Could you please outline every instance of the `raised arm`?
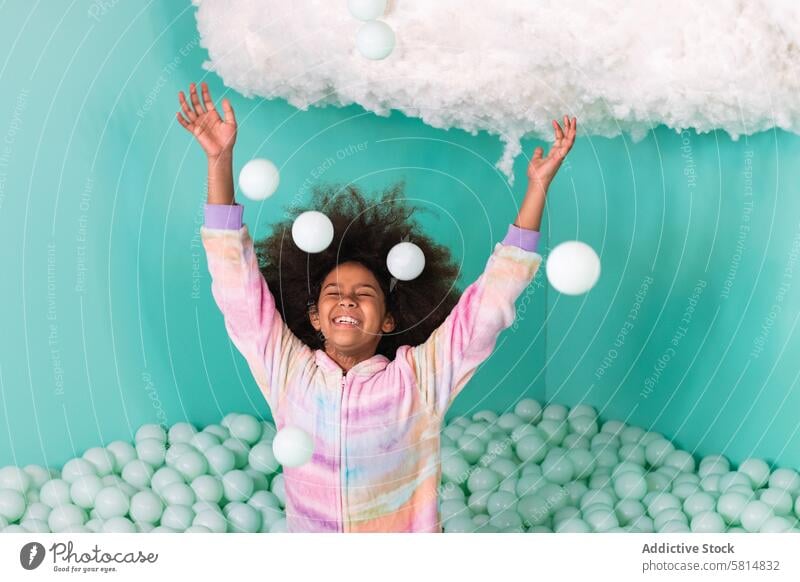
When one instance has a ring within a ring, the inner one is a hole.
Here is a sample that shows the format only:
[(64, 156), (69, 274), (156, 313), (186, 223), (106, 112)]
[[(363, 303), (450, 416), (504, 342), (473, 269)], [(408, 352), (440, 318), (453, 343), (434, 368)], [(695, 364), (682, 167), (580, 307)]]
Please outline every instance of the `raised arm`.
[(208, 202), (205, 207), (205, 223), (201, 228), (201, 237), (207, 256), (209, 271), (212, 278), (212, 294), (224, 317), (225, 325), (231, 340), (243, 356), (274, 415), (284, 399), (289, 371), (295, 366), (303, 365), (313, 354), (310, 348), (295, 336), (284, 322), (275, 306), (275, 301), (260, 271), (252, 240), (246, 227), (242, 222), (242, 207), (235, 203), (232, 173), (233, 148), (236, 137), (236, 122), (232, 108), (227, 99), (223, 100), (224, 119), (220, 118), (215, 109), (207, 87), (204, 82), (202, 106), (193, 83), (190, 92), (192, 107), (188, 104), (182, 92), (179, 96), (183, 114), (178, 113), (178, 122), (196, 137), (208, 156)]
[(534, 278), (543, 259), (537, 252), (540, 223), (547, 190), (562, 161), (574, 143), (576, 120), (565, 119), (566, 135), (554, 120), (555, 144), (546, 158), (541, 148), (536, 148), (528, 169), (529, 185), (515, 223), (511, 225), (503, 242), (496, 244), (483, 272), (462, 294), (457, 304), (445, 320), (424, 343), (409, 349), (407, 354), (416, 376), (420, 390), (432, 414), (442, 418), (453, 401), (474, 374), (478, 366), (491, 355), (501, 332), (512, 324), (516, 314), (515, 301)]

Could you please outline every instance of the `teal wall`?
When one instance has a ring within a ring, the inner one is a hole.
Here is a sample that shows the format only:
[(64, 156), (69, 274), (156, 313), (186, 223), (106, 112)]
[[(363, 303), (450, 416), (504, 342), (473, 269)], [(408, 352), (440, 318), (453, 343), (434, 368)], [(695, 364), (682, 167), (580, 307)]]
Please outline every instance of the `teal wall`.
[[(313, 182), (356, 182), (371, 192), (402, 179), (416, 205), (433, 210), (419, 215), (423, 225), (463, 263), (461, 289), (479, 275), (495, 241), (501, 239), (524, 193), (525, 159), (518, 159), (513, 189), (492, 166), (503, 151), (496, 137), (433, 129), (400, 114), (379, 118), (356, 107), (296, 110), (285, 102), (248, 99), (226, 90), (220, 79), (201, 68), (208, 54), (198, 45), (193, 6), (188, 2), (108, 3), (105, 11), (84, 0), (70, 5), (3, 5), (0, 11), (0, 263), (3, 272), (0, 316), (0, 465), (42, 463), (57, 466), (89, 447), (131, 437), (139, 425), (152, 422), (208, 424), (230, 411), (270, 415), (245, 363), (231, 345), (209, 290), (209, 277), (198, 235), (205, 189), (205, 161), (201, 150), (174, 120), (177, 92), (193, 81), (207, 80), (216, 99), (231, 98), (240, 124), (235, 170), (256, 155), (271, 158), (282, 169), (279, 193), (263, 203), (245, 202), (245, 220), (256, 238), (264, 235), (290, 204), (304, 204)], [(560, 296), (544, 284), (544, 267), (518, 305), (518, 319), (450, 411), (462, 415), (484, 408), (502, 410), (522, 396), (595, 404), (602, 414), (658, 430), (699, 454), (724, 450), (734, 461), (752, 454), (800, 467), (794, 358), (797, 288), (784, 273), (798, 230), (798, 137), (771, 132), (734, 142), (724, 135), (689, 136), (691, 166), (679, 134), (660, 127), (642, 142), (581, 138), (551, 190), (543, 226), (542, 249), (576, 237), (596, 247), (604, 268), (596, 289), (582, 297)], [(706, 282), (686, 331), (649, 394), (642, 391), (678, 328), (695, 284)], [(752, 150), (752, 213), (740, 260), (734, 255), (745, 213), (745, 155)], [(651, 278), (632, 326), (612, 360), (607, 356), (635, 305), (637, 290)], [(336, 153), (360, 144), (363, 151), (340, 156)], [(733, 265), (737, 266), (725, 297), (721, 297)], [(776, 301), (782, 310), (773, 319), (768, 315)]]

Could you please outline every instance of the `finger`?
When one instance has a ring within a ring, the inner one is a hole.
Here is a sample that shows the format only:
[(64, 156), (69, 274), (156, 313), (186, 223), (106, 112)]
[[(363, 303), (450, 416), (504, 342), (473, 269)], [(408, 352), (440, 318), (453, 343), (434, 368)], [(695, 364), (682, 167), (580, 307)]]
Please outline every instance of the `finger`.
[(543, 153), (543, 147), (539, 146), (535, 148), (533, 155), (533, 160), (538, 160), (542, 159)]
[(222, 105), (224, 113), (224, 119), (225, 123), (236, 124), (236, 121), (233, 109), (228, 99), (226, 98), (222, 100)]
[(181, 91), (179, 94), (179, 99), (183, 112), (190, 121), (194, 121), (196, 117), (195, 113), (192, 110), (186, 100), (183, 92)]
[(184, 118), (181, 114), (181, 112), (176, 112), (176, 116), (179, 123), (185, 128), (190, 131), (192, 131), (191, 127), (191, 123)]
[(212, 111), (216, 112), (212, 98), (211, 98), (209, 90), (206, 82), (202, 82), (202, 89), (203, 103), (207, 111)]
[(564, 135), (562, 130), (560, 126), (557, 121), (553, 120), (553, 124), (555, 132), (556, 139), (559, 140), (563, 139)]
[(191, 101), (195, 111), (196, 115), (200, 115), (206, 112), (201, 106), (199, 98), (197, 94), (196, 86), (193, 82), (190, 86), (190, 95)]

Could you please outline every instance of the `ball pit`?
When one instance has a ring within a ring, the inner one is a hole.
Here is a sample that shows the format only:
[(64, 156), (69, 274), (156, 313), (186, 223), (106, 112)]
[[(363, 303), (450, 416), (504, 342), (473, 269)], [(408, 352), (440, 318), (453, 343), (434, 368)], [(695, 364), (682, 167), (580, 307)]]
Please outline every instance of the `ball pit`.
[[(735, 469), (723, 455), (710, 455), (698, 460), (688, 451), (679, 450), (663, 435), (613, 420), (601, 421), (591, 406), (542, 405), (533, 399), (522, 399), (512, 411), (500, 414), (486, 410), (451, 419), (443, 428), (441, 438), (442, 474), (439, 503), (444, 532), (666, 532), (799, 532), (800, 525), (800, 474), (792, 468), (772, 468), (762, 459), (746, 459)], [(218, 423), (199, 429), (186, 422), (167, 428), (149, 423), (136, 430), (133, 444), (118, 440), (105, 447), (93, 447), (56, 470), (33, 465), (0, 467), (0, 532), (182, 532), (193, 533), (256, 532), (286, 532), (284, 480), (274, 453), (275, 426), (250, 415), (230, 413)]]

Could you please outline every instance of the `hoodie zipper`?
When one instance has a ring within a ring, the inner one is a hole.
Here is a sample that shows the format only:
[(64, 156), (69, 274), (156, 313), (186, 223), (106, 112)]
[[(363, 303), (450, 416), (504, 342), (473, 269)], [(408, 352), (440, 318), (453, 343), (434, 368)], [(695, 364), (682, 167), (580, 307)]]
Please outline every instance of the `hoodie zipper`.
[(342, 371), (340, 401), (340, 416), (339, 429), (340, 437), (339, 441), (340, 451), (340, 492), (339, 501), (342, 532), (345, 532), (345, 523), (343, 505), (344, 501), (345, 487), (344, 480), (345, 474), (344, 469), (344, 425), (343, 421), (344, 401), (344, 394), (346, 382), (346, 374)]

